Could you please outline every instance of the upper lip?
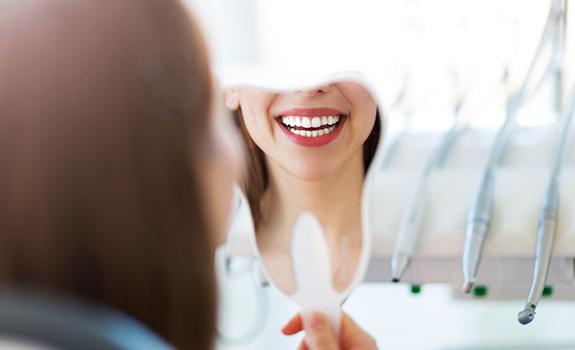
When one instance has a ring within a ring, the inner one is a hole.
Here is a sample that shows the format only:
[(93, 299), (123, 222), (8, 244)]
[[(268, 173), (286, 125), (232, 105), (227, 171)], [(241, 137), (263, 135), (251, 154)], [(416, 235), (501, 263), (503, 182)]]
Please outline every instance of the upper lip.
[(320, 116), (325, 116), (344, 115), (345, 113), (337, 109), (324, 107), (319, 108), (292, 108), (282, 112), (277, 116), (305, 116), (309, 117)]

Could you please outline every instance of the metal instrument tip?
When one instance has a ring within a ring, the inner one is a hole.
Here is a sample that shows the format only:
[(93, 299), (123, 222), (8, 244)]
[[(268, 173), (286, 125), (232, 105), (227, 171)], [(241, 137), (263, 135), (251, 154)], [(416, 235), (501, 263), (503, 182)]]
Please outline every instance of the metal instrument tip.
[(474, 285), (474, 282), (472, 281), (465, 281), (463, 286), (462, 288), (463, 292), (468, 293), (470, 293)]
[(518, 313), (518, 320), (523, 326), (532, 322), (535, 316), (535, 306), (533, 305), (526, 305), (525, 309), (522, 311)]

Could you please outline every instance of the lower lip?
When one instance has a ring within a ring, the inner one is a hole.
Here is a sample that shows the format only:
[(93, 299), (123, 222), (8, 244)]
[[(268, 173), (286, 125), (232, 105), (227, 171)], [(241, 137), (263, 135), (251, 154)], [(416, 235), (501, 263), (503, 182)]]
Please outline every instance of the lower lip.
[(346, 118), (341, 117), (338, 126), (330, 134), (314, 137), (307, 137), (295, 134), (290, 131), (281, 121), (277, 120), (279, 126), (282, 130), (288, 137), (291, 141), (299, 145), (311, 147), (315, 147), (325, 145), (331, 142), (336, 138), (337, 138), (346, 120)]

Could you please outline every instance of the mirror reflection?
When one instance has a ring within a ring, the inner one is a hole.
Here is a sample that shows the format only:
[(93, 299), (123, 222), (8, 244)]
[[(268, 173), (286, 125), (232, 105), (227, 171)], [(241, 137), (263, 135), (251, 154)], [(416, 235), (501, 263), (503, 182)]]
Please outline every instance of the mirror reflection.
[(257, 87), (239, 87), (226, 90), (227, 107), (235, 111), (234, 118), (246, 149), (246, 175), (242, 185), (250, 206), (254, 222), (257, 246), (266, 270), (276, 286), (285, 293), (292, 294), (296, 289), (292, 264), (291, 246), (293, 225), (298, 215), (305, 211), (313, 213), (322, 225), (331, 260), (333, 288), (340, 292), (350, 285), (356, 272), (362, 245), (361, 214), (361, 197), (365, 174), (373, 158), (378, 143), (381, 130), (376, 100), (365, 86), (355, 81), (338, 81), (307, 89), (279, 92)]

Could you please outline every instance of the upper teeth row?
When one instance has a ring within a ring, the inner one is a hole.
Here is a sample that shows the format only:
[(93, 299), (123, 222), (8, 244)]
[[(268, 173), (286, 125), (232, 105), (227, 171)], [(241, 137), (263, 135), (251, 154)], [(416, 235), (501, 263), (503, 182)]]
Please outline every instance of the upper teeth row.
[(282, 116), (282, 124), (289, 126), (295, 126), (307, 128), (315, 128), (320, 127), (324, 125), (332, 125), (338, 122), (341, 116), (336, 115), (334, 116), (320, 116), (309, 118), (311, 117), (297, 116)]

